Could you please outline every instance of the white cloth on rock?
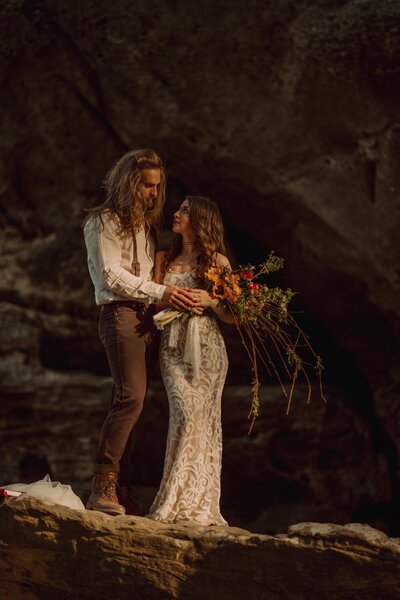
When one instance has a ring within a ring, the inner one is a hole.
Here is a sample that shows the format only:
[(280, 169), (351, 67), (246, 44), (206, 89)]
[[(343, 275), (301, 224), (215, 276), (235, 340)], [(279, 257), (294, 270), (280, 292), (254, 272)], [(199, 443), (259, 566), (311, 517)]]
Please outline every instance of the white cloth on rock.
[(63, 505), (76, 510), (85, 510), (84, 505), (80, 499), (72, 490), (70, 485), (52, 481), (49, 475), (46, 475), (43, 479), (29, 484), (23, 483), (19, 483), (1, 486), (8, 490), (23, 492), (33, 497), (55, 504)]

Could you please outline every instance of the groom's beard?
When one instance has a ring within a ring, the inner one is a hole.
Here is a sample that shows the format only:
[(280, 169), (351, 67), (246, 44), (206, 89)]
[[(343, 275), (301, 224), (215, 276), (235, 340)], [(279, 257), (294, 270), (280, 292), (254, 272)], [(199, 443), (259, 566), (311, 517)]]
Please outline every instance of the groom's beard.
[(141, 195), (141, 200), (144, 214), (148, 214), (149, 212), (153, 211), (156, 205), (157, 200), (157, 196), (148, 198), (147, 199), (142, 196)]
[(149, 207), (145, 210), (144, 215), (144, 216), (147, 222), (151, 221), (154, 214), (154, 209)]

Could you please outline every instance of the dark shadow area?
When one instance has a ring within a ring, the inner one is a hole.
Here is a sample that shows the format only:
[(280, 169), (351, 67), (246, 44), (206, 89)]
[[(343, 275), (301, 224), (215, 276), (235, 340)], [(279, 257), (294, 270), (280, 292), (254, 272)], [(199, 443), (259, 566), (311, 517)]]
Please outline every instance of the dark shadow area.
[[(389, 503), (373, 503), (361, 506), (354, 510), (352, 520), (381, 525), (391, 536), (398, 536), (400, 532), (400, 517), (398, 509), (400, 502), (400, 482), (398, 474), (399, 464), (396, 446), (377, 414), (369, 384), (361, 370), (356, 356), (338, 344), (335, 338), (335, 322), (330, 329), (318, 320), (303, 303), (301, 288), (292, 301), (293, 315), (322, 359), (324, 364), (323, 381), (324, 386), (332, 386), (343, 393), (352, 409), (362, 418), (370, 435), (373, 452), (377, 457), (383, 455), (388, 466), (392, 491), (392, 497)], [(265, 247), (256, 240), (227, 221), (226, 226), (227, 236), (230, 240), (237, 266), (245, 263), (257, 264), (263, 261), (273, 248)], [(276, 482), (271, 481), (265, 498), (262, 489), (252, 490), (248, 488), (247, 501), (250, 514), (242, 513), (245, 519), (262, 507), (275, 504), (274, 494), (278, 494), (280, 502), (284, 503), (288, 501), (308, 501), (306, 487), (297, 494), (296, 489), (287, 488), (287, 484), (279, 482), (279, 478)], [(376, 313), (373, 308), (365, 306), (363, 297), (359, 301), (355, 300), (355, 305), (362, 307), (359, 318), (369, 323), (370, 328), (379, 332), (380, 337), (385, 338), (385, 331), (388, 326), (380, 314)], [(228, 347), (228, 353), (235, 352), (230, 361), (236, 365), (239, 353), (240, 363), (248, 368), (250, 381), (250, 362), (236, 337), (224, 326), (223, 330), (229, 341), (233, 341), (232, 348)], [(284, 267), (281, 272), (273, 274), (268, 280), (270, 284), (285, 288), (289, 283)], [(228, 383), (245, 383), (242, 370), (235, 368), (233, 375), (228, 374)], [(274, 383), (270, 376), (261, 369), (263, 383)], [(390, 347), (390, 334), (387, 330), (387, 340), (381, 344), (386, 349)], [(283, 381), (287, 384), (287, 378), (282, 370), (278, 369)], [(318, 390), (314, 388), (313, 397), (318, 400)], [(229, 506), (229, 498), (223, 496), (224, 503)], [(312, 384), (317, 385), (316, 373)], [(251, 510), (251, 497), (255, 503)], [(299, 383), (305, 380), (300, 377)], [(238, 473), (238, 480), (242, 476)]]
[(19, 463), (19, 471), (20, 481), (24, 483), (28, 483), (40, 480), (44, 478), (48, 473), (52, 479), (53, 477), (52, 470), (45, 456), (27, 452), (21, 459)]

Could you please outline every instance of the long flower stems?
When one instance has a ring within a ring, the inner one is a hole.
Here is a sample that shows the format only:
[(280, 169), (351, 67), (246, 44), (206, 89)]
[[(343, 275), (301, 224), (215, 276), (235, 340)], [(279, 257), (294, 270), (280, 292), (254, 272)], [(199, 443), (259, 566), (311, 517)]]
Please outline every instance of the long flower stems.
[[(265, 345), (260, 333), (255, 326), (253, 324), (249, 325), (249, 326), (259, 339), (262, 349), (265, 353), (277, 379), (286, 397), (287, 394), (283, 383), (274, 363), (271, 358), (269, 353)], [(266, 362), (262, 353), (258, 349), (258, 355), (261, 360), (266, 367), (270, 375), (269, 365)], [(287, 366), (282, 355), (281, 357), (282, 362), (288, 374), (291, 375), (287, 368)], [(271, 339), (273, 339), (271, 335)]]
[[(304, 375), (308, 390), (307, 405), (311, 399), (312, 388), (308, 370), (311, 366), (318, 372), (320, 396), (325, 400), (322, 388), (322, 373), (323, 367), (321, 359), (314, 351), (307, 336), (288, 311), (288, 306), (295, 294), (290, 288), (285, 290), (278, 287), (270, 287), (256, 280), (261, 277), (280, 270), (283, 266), (283, 259), (278, 257), (272, 251), (266, 260), (257, 267), (252, 265), (239, 266), (236, 270), (221, 266), (211, 267), (205, 274), (210, 292), (225, 308), (229, 308), (252, 367), (253, 378), (251, 407), (248, 417), (251, 421), (249, 432), (253, 429), (254, 423), (259, 412), (260, 402), (259, 395), (260, 383), (259, 364), (263, 365), (270, 376), (275, 377), (287, 399), (286, 415), (290, 411), (295, 386), (300, 372)], [(305, 349), (315, 360), (310, 362), (303, 360), (300, 354)], [(281, 376), (285, 372), (290, 382), (289, 394)]]
[(259, 389), (260, 385), (255, 350), (254, 346), (254, 342), (250, 336), (249, 336), (251, 347), (251, 352), (246, 342), (240, 326), (235, 319), (235, 324), (240, 335), (243, 344), (249, 357), (253, 372), (254, 376), (252, 390), (252, 398), (250, 411), (248, 417), (248, 419), (252, 418), (248, 432), (249, 435), (253, 428), (254, 423), (259, 411)]

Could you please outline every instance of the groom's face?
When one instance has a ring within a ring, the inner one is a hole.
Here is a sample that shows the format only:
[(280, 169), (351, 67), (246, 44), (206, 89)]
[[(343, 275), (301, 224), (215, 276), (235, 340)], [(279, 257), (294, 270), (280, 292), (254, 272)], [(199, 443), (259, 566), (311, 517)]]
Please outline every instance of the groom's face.
[(159, 169), (144, 169), (141, 173), (141, 179), (137, 191), (144, 201), (146, 206), (147, 210), (151, 210), (154, 206), (156, 200), (157, 200), (161, 178), (161, 173)]

